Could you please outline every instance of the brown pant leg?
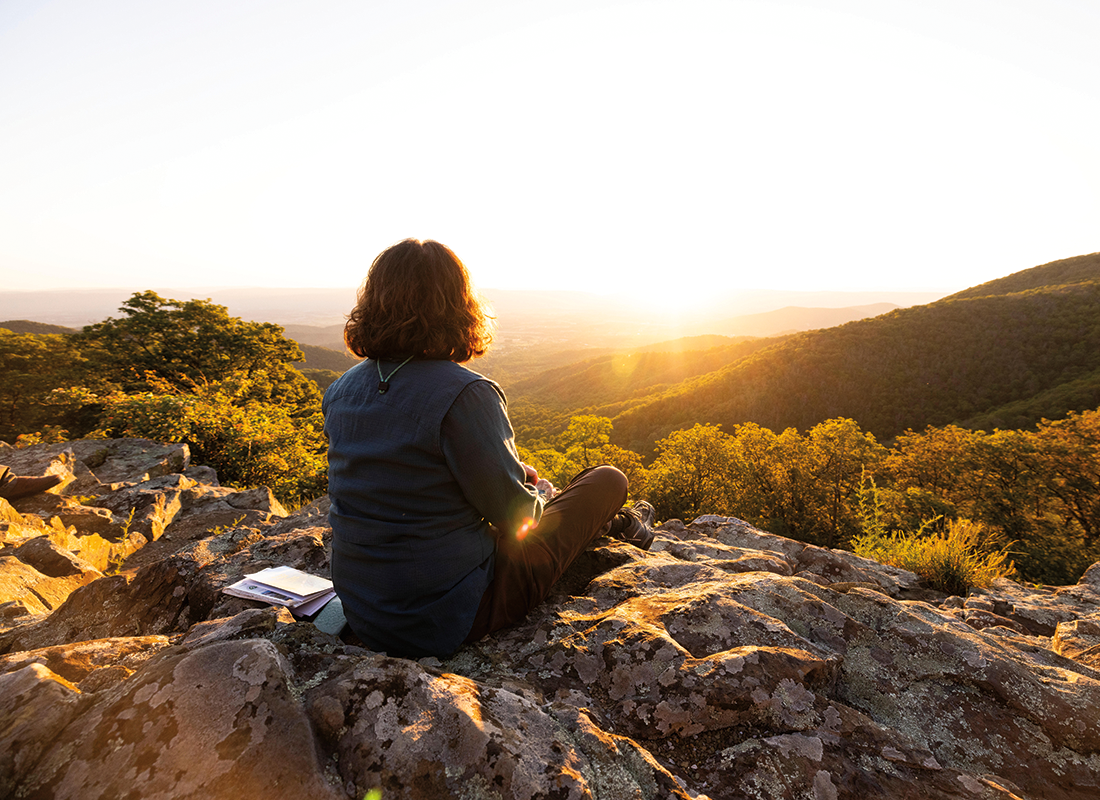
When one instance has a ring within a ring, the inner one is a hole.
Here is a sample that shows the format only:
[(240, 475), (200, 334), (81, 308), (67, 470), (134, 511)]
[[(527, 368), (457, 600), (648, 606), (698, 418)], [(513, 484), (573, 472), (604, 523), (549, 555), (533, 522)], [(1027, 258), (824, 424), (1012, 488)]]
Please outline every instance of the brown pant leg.
[(618, 469), (605, 465), (586, 470), (575, 477), (565, 489), (547, 504), (539, 524), (522, 538), (507, 534), (498, 539), (493, 580), (484, 595), (467, 642), (476, 641), (491, 632), (520, 621), (548, 595), (553, 585), (582, 551), (605, 530), (608, 524), (626, 501), (627, 479)]

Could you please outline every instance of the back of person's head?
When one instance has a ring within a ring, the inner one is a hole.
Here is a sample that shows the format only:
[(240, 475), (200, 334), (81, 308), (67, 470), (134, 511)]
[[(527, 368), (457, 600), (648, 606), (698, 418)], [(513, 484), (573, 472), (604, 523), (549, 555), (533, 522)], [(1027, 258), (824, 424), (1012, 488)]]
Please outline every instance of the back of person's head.
[(345, 342), (351, 351), (361, 357), (392, 359), (416, 358), (445, 359), (461, 363), (485, 353), (492, 339), (491, 320), (474, 292), (465, 266), (449, 248), (436, 241), (406, 239), (386, 249), (376, 257), (358, 294), (357, 302), (345, 326)]

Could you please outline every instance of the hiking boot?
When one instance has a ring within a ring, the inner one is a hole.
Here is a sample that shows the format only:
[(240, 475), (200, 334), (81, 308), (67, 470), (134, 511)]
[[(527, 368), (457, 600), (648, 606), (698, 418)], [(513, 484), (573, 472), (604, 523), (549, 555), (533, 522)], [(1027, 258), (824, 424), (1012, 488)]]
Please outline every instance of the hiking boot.
[(57, 475), (48, 475), (40, 477), (30, 477), (20, 476), (12, 477), (0, 487), (0, 497), (8, 500), (12, 500), (30, 496), (43, 492), (61, 483), (63, 479)]
[(620, 510), (613, 519), (608, 535), (644, 550), (649, 549), (655, 537), (652, 527), (655, 517), (655, 511), (652, 505), (645, 501), (637, 501), (633, 507)]

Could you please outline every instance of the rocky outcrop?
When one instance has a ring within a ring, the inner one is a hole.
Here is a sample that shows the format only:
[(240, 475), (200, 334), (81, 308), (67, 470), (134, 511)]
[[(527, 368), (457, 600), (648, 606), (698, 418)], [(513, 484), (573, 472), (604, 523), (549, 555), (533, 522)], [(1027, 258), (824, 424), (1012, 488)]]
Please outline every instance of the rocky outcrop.
[[(289, 514), (264, 490), (235, 491), (177, 459), (166, 474), (138, 459), (110, 467), (111, 453), (145, 448), (152, 462), (165, 463), (155, 444), (99, 443), (25, 454), (66, 464), (75, 477), (84, 465), (95, 480), (80, 491), (0, 509), (4, 533), (0, 577), (0, 692), (0, 797), (213, 797), (360, 798), (377, 787), (385, 798), (807, 798), (1095, 798), (1100, 785), (1100, 564), (1071, 587), (1026, 587), (1006, 580), (963, 598), (936, 594), (911, 574), (854, 556), (777, 537), (725, 516), (664, 523), (650, 553), (602, 539), (573, 565), (548, 599), (521, 624), (464, 648), (447, 661), (398, 659), (350, 645), (279, 609), (224, 595), (220, 589), (246, 572), (281, 563), (327, 575), (330, 538), (324, 499)], [(86, 537), (142, 546), (99, 567), (75, 553)], [(78, 506), (147, 521), (120, 538), (99, 514), (61, 516)], [(91, 465), (78, 447), (109, 455)]]

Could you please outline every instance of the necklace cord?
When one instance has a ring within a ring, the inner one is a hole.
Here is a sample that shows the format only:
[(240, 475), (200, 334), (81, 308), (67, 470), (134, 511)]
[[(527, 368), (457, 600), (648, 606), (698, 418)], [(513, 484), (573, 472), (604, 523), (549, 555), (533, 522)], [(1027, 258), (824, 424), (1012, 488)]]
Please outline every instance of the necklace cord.
[(409, 362), (413, 357), (411, 355), (391, 371), (388, 376), (383, 377), (380, 360), (376, 359), (376, 366), (380, 380), (379, 387), (379, 393), (383, 394), (387, 392), (389, 387), (389, 382), (399, 369)]

